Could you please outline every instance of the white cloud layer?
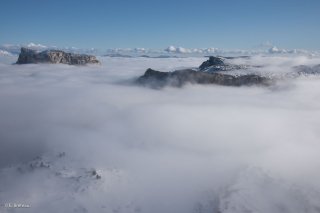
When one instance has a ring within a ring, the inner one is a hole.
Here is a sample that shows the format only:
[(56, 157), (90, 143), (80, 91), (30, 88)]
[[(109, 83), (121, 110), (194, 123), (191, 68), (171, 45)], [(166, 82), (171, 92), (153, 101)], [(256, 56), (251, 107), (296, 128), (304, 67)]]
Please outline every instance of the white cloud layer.
[(11, 52), (10, 54), (9, 52), (4, 50), (0, 50), (0, 56), (11, 56)]
[(31, 48), (39, 49), (43, 49), (47, 48), (47, 46), (40, 44), (36, 44), (32, 42), (28, 44), (27, 43), (26, 47)]
[(169, 56), (188, 57), (192, 57), (196, 56), (199, 57), (209, 55), (221, 55), (225, 56), (246, 55), (289, 55), (297, 55), (318, 56), (320, 55), (319, 51), (306, 50), (300, 49), (282, 49), (277, 47), (273, 45), (269, 42), (264, 43), (258, 47), (253, 49), (221, 49), (213, 47), (203, 48), (194, 48), (178, 47), (171, 45), (164, 49), (153, 49), (140, 47), (132, 48), (118, 48), (104, 49), (88, 48), (66, 47), (61, 47), (39, 44), (31, 42), (27, 44), (16, 45), (14, 44), (8, 44), (0, 45), (0, 51), (5, 51), (11, 54), (20, 54), (20, 47), (27, 47), (35, 50), (42, 51), (48, 49), (58, 49), (63, 50), (68, 52), (79, 53), (83, 53), (97, 55), (109, 55), (121, 57), (125, 56), (136, 57), (148, 55), (149, 56), (154, 57), (166, 55)]
[[(32, 65), (12, 65), (0, 62), (0, 202), (13, 202), (31, 204), (31, 208), (19, 210), (26, 212), (115, 212), (192, 213), (219, 212), (223, 213), (242, 212), (280, 213), (287, 212), (317, 212), (320, 208), (320, 157), (319, 152), (320, 127), (319, 76), (312, 76), (282, 81), (272, 88), (256, 87), (235, 87), (188, 85), (180, 89), (167, 87), (159, 91), (127, 84), (127, 80), (142, 75), (148, 67), (163, 71), (199, 66), (206, 58), (172, 58), (160, 59), (138, 58), (117, 58), (101, 57), (102, 66)], [(256, 56), (249, 59), (236, 59), (229, 62), (265, 66), (258, 71), (268, 73), (291, 72), (295, 65), (314, 65), (320, 62), (319, 58), (302, 56), (294, 57), (276, 56), (268, 57)], [(15, 209), (0, 207), (1, 212), (13, 212)]]

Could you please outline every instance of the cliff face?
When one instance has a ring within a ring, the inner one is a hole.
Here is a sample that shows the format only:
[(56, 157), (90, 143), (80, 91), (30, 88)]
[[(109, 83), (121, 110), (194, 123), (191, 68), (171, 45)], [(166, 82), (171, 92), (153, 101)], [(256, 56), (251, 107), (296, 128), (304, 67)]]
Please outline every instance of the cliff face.
[(96, 57), (91, 55), (79, 54), (67, 53), (63, 51), (57, 50), (47, 50), (39, 53), (33, 50), (26, 48), (21, 48), (21, 52), (19, 55), (18, 61), (15, 63), (20, 64), (41, 63), (48, 63), (57, 64), (59, 63), (73, 65), (97, 64), (101, 63), (96, 59)]

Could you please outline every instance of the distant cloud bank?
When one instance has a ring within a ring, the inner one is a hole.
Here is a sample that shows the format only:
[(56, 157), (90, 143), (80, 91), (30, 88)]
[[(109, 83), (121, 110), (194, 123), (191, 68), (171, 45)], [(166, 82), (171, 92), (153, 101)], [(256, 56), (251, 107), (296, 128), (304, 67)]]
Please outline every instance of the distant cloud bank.
[(218, 55), (253, 55), (286, 54), (307, 55), (309, 56), (320, 55), (320, 51), (315, 51), (299, 49), (283, 49), (273, 45), (271, 43), (263, 44), (256, 48), (252, 49), (222, 49), (213, 47), (201, 48), (189, 48), (171, 45), (166, 48), (162, 49), (152, 49), (140, 47), (132, 48), (116, 48), (106, 49), (88, 48), (66, 47), (49, 46), (37, 43), (32, 42), (27, 44), (6, 44), (0, 45), (0, 56), (5, 56), (16, 55), (20, 53), (20, 48), (25, 47), (36, 50), (41, 51), (48, 49), (60, 49), (68, 52), (79, 53), (83, 53), (97, 55), (103, 55), (118, 54), (119, 56), (122, 54), (132, 56), (151, 55), (149, 56), (160, 55), (170, 55), (193, 56)]

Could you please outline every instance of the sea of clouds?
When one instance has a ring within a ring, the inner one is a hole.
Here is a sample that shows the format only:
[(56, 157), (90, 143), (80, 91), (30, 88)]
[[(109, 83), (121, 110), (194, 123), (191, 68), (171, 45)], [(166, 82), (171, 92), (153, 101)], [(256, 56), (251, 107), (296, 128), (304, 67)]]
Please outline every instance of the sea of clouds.
[[(210, 213), (258, 212), (262, 213), (305, 212), (320, 212), (320, 206), (320, 78), (316, 76), (303, 76), (294, 79), (280, 80), (272, 87), (231, 87), (212, 85), (187, 85), (182, 88), (168, 87), (156, 90), (135, 85), (131, 82), (149, 67), (157, 70), (170, 71), (177, 69), (198, 67), (206, 58), (122, 58), (100, 57), (102, 66), (79, 66), (37, 64), (23, 65), (11, 65), (17, 58), (6, 56), (0, 62), (0, 212), (63, 212), (164, 213)], [(277, 75), (292, 72), (297, 65), (320, 65), (320, 58), (307, 56), (255, 56), (250, 58), (234, 59), (230, 63), (262, 66), (257, 72)], [(25, 204), (31, 207), (21, 209), (4, 207), (7, 203)]]

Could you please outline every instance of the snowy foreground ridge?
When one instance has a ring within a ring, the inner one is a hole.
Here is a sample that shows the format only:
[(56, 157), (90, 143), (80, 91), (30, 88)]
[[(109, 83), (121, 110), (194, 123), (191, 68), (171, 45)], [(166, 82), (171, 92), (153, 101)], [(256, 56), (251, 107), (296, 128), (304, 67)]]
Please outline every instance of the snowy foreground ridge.
[[(313, 75), (301, 75), (280, 81), (269, 87), (249, 86), (239, 87), (187, 84), (180, 88), (167, 86), (157, 90), (131, 84), (138, 76), (142, 76), (147, 68), (164, 71), (192, 69), (198, 66), (208, 58), (127, 58), (97, 57), (102, 66), (72, 66), (61, 64), (43, 64), (11, 65), (18, 59), (7, 54), (0, 58), (0, 212), (54, 213), (58, 212), (167, 213), (284, 213), (316, 213), (320, 211), (320, 143), (320, 98), (320, 77), (317, 73), (320, 58), (315, 56), (257, 56), (229, 59), (224, 62), (245, 65), (246, 72), (257, 73), (262, 76), (291, 76), (297, 68), (306, 70)], [(16, 203), (24, 206), (19, 208), (13, 208)], [(232, 74), (237, 75), (238, 69)]]

